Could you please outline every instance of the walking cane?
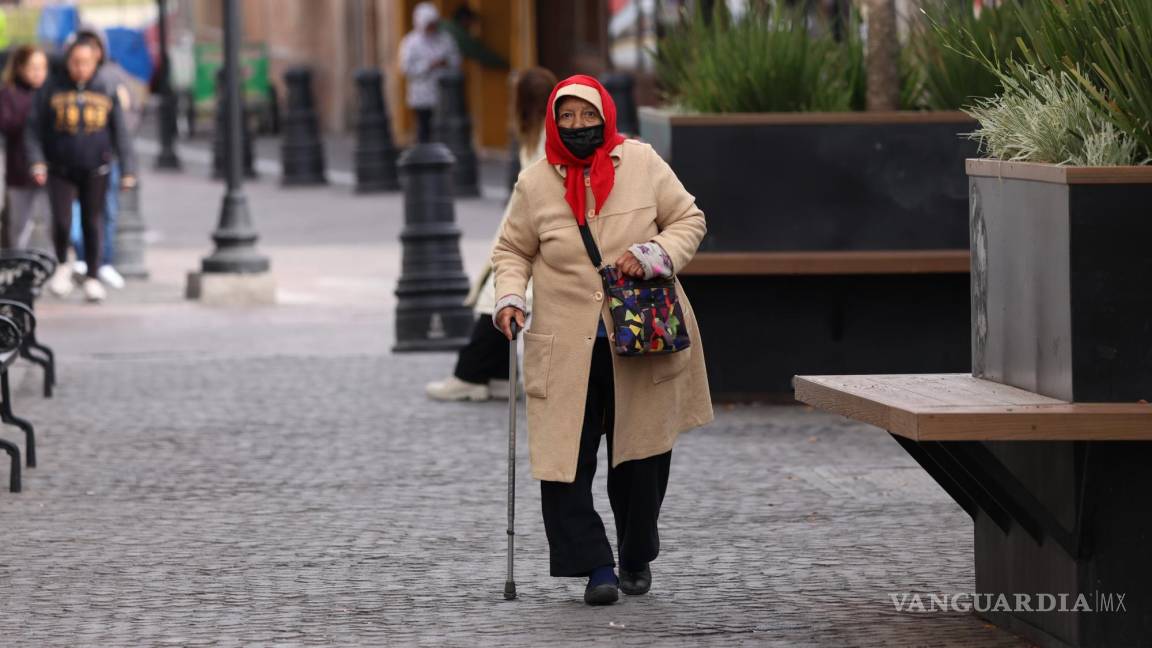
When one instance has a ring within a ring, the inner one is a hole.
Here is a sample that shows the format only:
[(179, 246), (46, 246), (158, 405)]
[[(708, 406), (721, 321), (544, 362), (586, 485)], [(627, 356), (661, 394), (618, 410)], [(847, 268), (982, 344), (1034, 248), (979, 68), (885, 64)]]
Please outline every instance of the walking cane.
[(507, 529), (507, 570), (504, 596), (505, 600), (514, 600), (517, 596), (513, 573), (514, 527), (515, 507), (516, 429), (517, 414), (518, 380), (517, 338), (519, 333), (519, 325), (513, 318), (509, 324), (512, 335), (509, 348), (509, 426), (508, 453), (508, 486), (507, 509), (508, 524)]

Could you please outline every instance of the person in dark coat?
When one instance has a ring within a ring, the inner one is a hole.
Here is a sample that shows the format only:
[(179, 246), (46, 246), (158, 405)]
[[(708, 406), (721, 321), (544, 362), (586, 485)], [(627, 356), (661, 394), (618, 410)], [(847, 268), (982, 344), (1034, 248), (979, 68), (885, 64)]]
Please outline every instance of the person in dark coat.
[(123, 172), (121, 183), (125, 188), (135, 186), (136, 161), (121, 105), (115, 89), (96, 74), (100, 55), (99, 49), (88, 41), (77, 40), (66, 51), (67, 77), (51, 79), (37, 95), (25, 133), (26, 148), (32, 176), (38, 185), (47, 185), (53, 218), (53, 243), (60, 265), (49, 285), (49, 290), (60, 297), (72, 291), (71, 269), (67, 263), (73, 199), (79, 199), (87, 269), (82, 286), (86, 300), (93, 302), (103, 301), (106, 293), (98, 277), (103, 247), (103, 213), (111, 162), (119, 158)]
[(5, 158), (6, 218), (4, 247), (22, 249), (30, 246), (36, 222), (47, 224), (48, 210), (47, 196), (43, 188), (37, 185), (32, 177), (24, 144), (24, 131), (32, 107), (34, 94), (46, 81), (48, 72), (48, 61), (44, 51), (34, 45), (25, 45), (17, 48), (9, 57), (3, 70), (3, 86), (0, 90), (0, 131), (5, 139)]

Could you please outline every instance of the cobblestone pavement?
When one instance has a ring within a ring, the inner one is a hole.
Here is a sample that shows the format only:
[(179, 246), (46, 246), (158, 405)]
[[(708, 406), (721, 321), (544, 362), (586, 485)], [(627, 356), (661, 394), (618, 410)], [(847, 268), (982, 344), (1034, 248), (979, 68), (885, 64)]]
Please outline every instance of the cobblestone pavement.
[[(390, 281), (394, 281), (395, 247), (357, 242), (355, 228), (380, 218), (397, 219), (335, 190), (324, 191), (351, 231), (311, 247), (302, 241), (271, 186), (253, 189), (282, 287), (296, 297), (276, 309), (213, 310), (180, 302), (178, 275), (206, 250), (177, 235), (182, 206), (153, 215), (158, 227), (172, 226), (151, 255), (157, 275), (97, 308), (45, 300), (41, 307), (42, 339), (60, 351), (60, 387), (51, 401), (37, 395), (39, 374), (25, 369), (15, 396), (17, 413), (37, 423), (41, 466), (26, 472), (24, 494), (0, 493), (0, 608), (3, 646), (525, 646), (599, 644), (647, 646), (1022, 646), (1027, 644), (964, 613), (896, 613), (890, 594), (972, 591), (972, 523), (883, 432), (799, 407), (721, 407), (715, 425), (685, 435), (675, 450), (652, 593), (604, 609), (582, 604), (582, 581), (549, 578), (537, 483), (529, 477), (522, 429), (517, 515), (517, 602), (504, 602), (506, 403), (430, 405), (421, 386), (450, 369), (450, 355), (390, 355)], [(465, 249), (482, 249), (500, 208), (479, 203), (471, 207)], [(145, 178), (166, 195), (220, 194), (201, 180)], [(596, 487), (597, 503), (614, 538), (602, 469)]]

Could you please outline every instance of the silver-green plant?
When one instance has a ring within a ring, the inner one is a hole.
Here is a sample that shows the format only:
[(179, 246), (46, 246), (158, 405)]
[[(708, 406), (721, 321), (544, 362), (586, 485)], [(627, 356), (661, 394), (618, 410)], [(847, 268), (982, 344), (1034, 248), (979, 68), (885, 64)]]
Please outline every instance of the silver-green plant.
[(1141, 144), (1098, 108), (1096, 96), (1083, 83), (1083, 77), (1059, 70), (1040, 70), (1034, 66), (1009, 63), (1006, 71), (999, 74), (1003, 90), (997, 96), (977, 100), (967, 111), (981, 125), (970, 137), (978, 141), (986, 154), (998, 159), (1084, 166), (1103, 166), (1145, 164)]

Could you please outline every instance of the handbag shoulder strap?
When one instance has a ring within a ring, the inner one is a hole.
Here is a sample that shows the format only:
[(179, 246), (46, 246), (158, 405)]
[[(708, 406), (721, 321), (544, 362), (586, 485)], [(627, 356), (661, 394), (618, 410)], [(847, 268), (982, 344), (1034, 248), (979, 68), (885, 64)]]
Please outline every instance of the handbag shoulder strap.
[(603, 262), (601, 254), (589, 228), (587, 221), (579, 225), (580, 233), (584, 246), (592, 263), (598, 270), (602, 268)]

